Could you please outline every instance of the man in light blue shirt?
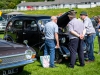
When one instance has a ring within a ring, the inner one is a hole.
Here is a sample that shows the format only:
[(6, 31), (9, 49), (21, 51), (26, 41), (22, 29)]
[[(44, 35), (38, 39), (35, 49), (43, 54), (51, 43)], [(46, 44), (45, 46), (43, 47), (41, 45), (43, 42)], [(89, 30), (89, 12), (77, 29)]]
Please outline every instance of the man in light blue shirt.
[[(45, 42), (44, 55), (49, 55), (50, 53), (50, 67), (53, 68), (55, 67), (54, 63), (55, 57), (55, 47), (58, 48), (59, 48), (59, 44), (58, 35), (58, 27), (56, 23), (57, 23), (57, 17), (56, 16), (52, 16), (51, 19), (52, 21), (47, 23), (45, 26), (43, 31), (45, 35)], [(55, 39), (56, 41), (56, 46), (55, 43)]]
[(91, 20), (90, 19), (87, 14), (87, 12), (83, 11), (80, 13), (80, 18), (82, 19), (85, 26), (86, 31), (86, 35), (85, 39), (88, 47), (88, 57), (87, 57), (89, 62), (94, 61), (95, 60), (94, 53), (94, 39), (96, 34), (94, 33), (96, 33)]

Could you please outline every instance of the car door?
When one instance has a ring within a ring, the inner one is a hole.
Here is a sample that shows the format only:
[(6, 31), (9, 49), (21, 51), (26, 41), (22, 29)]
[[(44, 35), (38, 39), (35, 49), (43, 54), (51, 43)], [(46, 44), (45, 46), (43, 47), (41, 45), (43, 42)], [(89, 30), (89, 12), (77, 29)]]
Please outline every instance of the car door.
[(7, 24), (5, 32), (5, 39), (9, 41), (22, 43), (23, 41), (23, 36), (22, 33), (23, 35), (23, 30), (22, 25), (23, 27), (23, 21), (21, 20), (10, 20)]
[(39, 44), (40, 42), (40, 34), (38, 26), (35, 20), (31, 20), (27, 19), (29, 20), (24, 20), (24, 30), (23, 34), (24, 40), (28, 40), (28, 44), (32, 46), (35, 46)]
[(15, 20), (13, 24), (11, 33), (13, 34), (13, 38), (15, 38), (15, 41), (19, 43), (23, 43), (23, 20)]

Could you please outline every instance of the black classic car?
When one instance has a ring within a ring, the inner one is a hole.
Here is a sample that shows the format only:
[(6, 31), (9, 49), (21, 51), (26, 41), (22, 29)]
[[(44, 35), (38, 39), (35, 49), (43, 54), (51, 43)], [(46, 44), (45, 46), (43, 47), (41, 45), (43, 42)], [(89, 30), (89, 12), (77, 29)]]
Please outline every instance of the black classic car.
[[(14, 42), (23, 43), (24, 40), (28, 40), (28, 45), (32, 47), (36, 50), (37, 54), (36, 53), (37, 57), (41, 55), (43, 55), (43, 48), (45, 44), (44, 43), (44, 38), (43, 31), (42, 31), (44, 26), (45, 26), (46, 23), (50, 21), (50, 16), (37, 16), (21, 15), (23, 16), (18, 16), (14, 17), (11, 19), (9, 21), (6, 27), (5, 33), (4, 34), (4, 38), (5, 40)], [(63, 16), (58, 17), (58, 22), (57, 22), (59, 29), (59, 36), (60, 46), (59, 50), (56, 50), (56, 60), (58, 61), (64, 57), (69, 57), (70, 55), (70, 53), (68, 49), (67, 50), (67, 45), (69, 41), (68, 34), (67, 36), (66, 30), (62, 30), (67, 28), (66, 27), (66, 26), (69, 21), (69, 19), (67, 15), (68, 15), (68, 12), (67, 12), (62, 15)], [(85, 49), (85, 44), (84, 47)]]
[(23, 41), (26, 43), (26, 46), (21, 44), (8, 42), (5, 40), (0, 39), (0, 75), (7, 75), (16, 73), (20, 73), (23, 69), (24, 66), (28, 64), (32, 63), (36, 60), (35, 55), (36, 57), (36, 53), (35, 50), (27, 45), (27, 41)]
[(28, 40), (28, 45), (32, 47), (33, 47), (37, 48), (34, 50), (39, 50), (37, 51), (38, 53), (39, 54), (42, 43), (43, 45), (44, 39), (43, 33), (42, 30), (43, 32), (43, 27), (45, 23), (49, 22), (51, 17), (49, 16), (37, 16), (23, 15), (19, 15), (21, 16), (16, 16), (12, 18), (9, 20), (7, 25), (6, 28), (4, 35), (4, 39), (8, 41), (20, 43), (23, 43), (24, 40)]

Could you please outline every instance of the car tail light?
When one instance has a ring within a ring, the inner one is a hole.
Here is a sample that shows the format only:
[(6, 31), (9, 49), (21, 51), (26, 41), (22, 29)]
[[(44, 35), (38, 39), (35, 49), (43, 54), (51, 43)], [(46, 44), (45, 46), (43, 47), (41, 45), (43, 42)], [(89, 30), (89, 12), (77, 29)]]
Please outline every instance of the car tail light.
[(32, 58), (32, 59), (36, 57), (36, 54), (33, 54), (31, 58)]

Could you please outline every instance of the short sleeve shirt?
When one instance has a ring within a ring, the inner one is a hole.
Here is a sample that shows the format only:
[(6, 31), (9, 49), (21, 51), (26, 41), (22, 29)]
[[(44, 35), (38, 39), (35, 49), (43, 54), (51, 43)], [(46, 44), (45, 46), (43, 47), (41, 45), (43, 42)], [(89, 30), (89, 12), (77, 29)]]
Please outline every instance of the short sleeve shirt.
[(86, 30), (86, 34), (88, 34), (95, 33), (95, 28), (94, 28), (91, 20), (89, 20), (91, 19), (87, 17), (83, 20), (85, 21), (83, 22), (85, 26)]
[(57, 33), (58, 33), (58, 25), (54, 22), (50, 21), (52, 22), (48, 22), (45, 26), (43, 31), (45, 34), (45, 39), (55, 39), (54, 34)]
[(78, 37), (70, 33), (72, 31), (74, 31), (79, 34), (79, 35), (83, 33), (83, 31), (85, 28), (85, 27), (82, 21), (79, 20), (75, 18), (73, 18), (68, 24), (69, 37), (69, 39), (71, 39), (78, 38)]

